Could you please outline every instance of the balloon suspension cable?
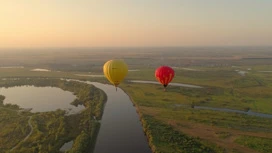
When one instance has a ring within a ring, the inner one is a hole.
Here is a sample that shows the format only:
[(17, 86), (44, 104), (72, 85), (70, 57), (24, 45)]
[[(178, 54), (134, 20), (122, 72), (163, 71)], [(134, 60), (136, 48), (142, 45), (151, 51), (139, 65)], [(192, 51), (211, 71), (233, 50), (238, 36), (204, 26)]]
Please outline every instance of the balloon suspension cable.
[(114, 85), (116, 89), (117, 92), (117, 85)]
[(164, 91), (166, 91), (166, 89), (167, 85), (163, 85), (164, 87)]

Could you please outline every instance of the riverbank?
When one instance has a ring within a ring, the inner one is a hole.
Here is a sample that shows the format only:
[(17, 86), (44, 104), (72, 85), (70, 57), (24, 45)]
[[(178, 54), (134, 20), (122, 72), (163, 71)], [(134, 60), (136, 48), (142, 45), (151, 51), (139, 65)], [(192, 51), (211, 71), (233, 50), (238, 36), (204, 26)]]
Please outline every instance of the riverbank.
[[(268, 119), (240, 114), (208, 110), (177, 107), (172, 106), (176, 104), (191, 105), (242, 110), (251, 110), (255, 112), (272, 114), (270, 105), (271, 93), (271, 73), (260, 73), (254, 68), (245, 76), (241, 76), (231, 68), (218, 68), (205, 68), (205, 72), (201, 72), (177, 70), (177, 74), (172, 81), (198, 85), (205, 88), (201, 89), (171, 86), (167, 87), (167, 92), (163, 92), (163, 87), (155, 84), (143, 84), (124, 82), (121, 86), (137, 104), (137, 111), (139, 111), (149, 126), (153, 123), (153, 125), (164, 125), (159, 130), (154, 126), (148, 130), (151, 131), (153, 143), (157, 150), (162, 150), (167, 153), (173, 151), (171, 146), (176, 140), (168, 140), (169, 137), (161, 134), (170, 132), (168, 136), (171, 136), (171, 131), (182, 133), (192, 137), (199, 138), (202, 142), (215, 145), (224, 148), (227, 153), (238, 152), (242, 153), (245, 152), (249, 153), (255, 151), (247, 146), (255, 146), (263, 148), (259, 146), (270, 146), (265, 144), (271, 144), (265, 139), (271, 139), (271, 129), (272, 121)], [(107, 82), (104, 78), (94, 77), (94, 78), (79, 76), (73, 76), (79, 72), (63, 72), (58, 73), (50, 72), (31, 72), (15, 69), (17, 70), (2, 71), (1, 76), (6, 77), (4, 81), (14, 74), (17, 78), (8, 82), (16, 81), (24, 76), (31, 80), (37, 77), (46, 79), (51, 78), (75, 78), (95, 81), (97, 80)], [(141, 71), (141, 73), (130, 71), (127, 80), (155, 80), (153, 69)], [(22, 140), (29, 132), (27, 124), (27, 117), (25, 118), (20, 118), (25, 129), (20, 132), (25, 132), (20, 140)], [(48, 124), (49, 119), (41, 125), (55, 125), (52, 123), (59, 123), (55, 121)], [(14, 126), (10, 126), (10, 129), (14, 129), (18, 123), (17, 116), (16, 117)], [(7, 146), (15, 141), (5, 142), (0, 144)], [(5, 116), (6, 111), (2, 111), (2, 116)], [(10, 117), (14, 117), (14, 113), (8, 112), (12, 114)], [(75, 120), (80, 116), (74, 116)], [(7, 131), (1, 131), (0, 135)], [(66, 142), (73, 140), (69, 138)], [(161, 135), (165, 139), (160, 139)], [(245, 141), (244, 137), (250, 141)], [(164, 142), (160, 144), (155, 144), (159, 142)], [(177, 152), (181, 151), (177, 148)]]
[(141, 122), (142, 127), (149, 145), (150, 150), (151, 148), (152, 153), (156, 153), (156, 148), (153, 142), (152, 136), (150, 135), (151, 131), (147, 128), (148, 124), (147, 126), (146, 121), (143, 116), (143, 115), (139, 110), (139, 108), (137, 104), (132, 98), (126, 91), (124, 88), (120, 87), (118, 88), (121, 88), (125, 93), (126, 94), (127, 94), (135, 109), (138, 115), (139, 119)]
[(100, 120), (101, 125), (98, 136), (96, 142), (94, 153), (107, 152), (111, 152), (126, 153), (128, 152), (133, 153), (151, 153), (151, 150), (149, 149), (147, 140), (142, 129), (141, 123), (135, 109), (129, 99), (128, 95), (126, 95), (124, 91), (120, 88), (116, 91), (115, 87), (111, 85), (95, 82), (87, 82), (85, 83), (91, 84), (104, 91), (107, 95), (107, 101), (104, 110), (103, 116), (101, 122)]
[[(163, 145), (167, 139), (167, 143), (169, 143), (170, 142), (172, 138), (170, 137), (175, 137), (179, 139), (179, 144), (178, 142), (179, 147), (175, 146), (178, 148), (183, 148), (183, 151), (188, 152), (186, 151), (191, 152), (195, 149), (192, 148), (202, 148), (200, 152), (204, 151), (205, 152), (214, 153), (219, 150), (221, 149), (216, 147), (205, 146), (199, 139), (188, 136), (183, 134), (179, 134), (179, 132), (175, 131), (172, 127), (161, 122), (155, 119), (151, 116), (145, 114), (141, 111), (139, 106), (132, 97), (125, 89), (123, 86), (122, 90), (129, 96), (129, 97), (134, 106), (139, 117), (143, 128), (143, 130), (146, 136), (150, 147), (152, 151), (152, 153), (158, 153), (163, 151), (165, 149), (163, 149), (157, 144)], [(171, 152), (171, 150), (175, 152), (177, 151), (176, 149), (172, 148), (173, 146), (167, 150)], [(190, 144), (184, 143), (188, 141)], [(163, 140), (161, 140), (161, 137), (164, 137)], [(182, 141), (180, 140), (183, 139)], [(170, 144), (173, 145), (175, 144)]]
[[(191, 103), (186, 101), (185, 96), (188, 96), (182, 92), (189, 89), (179, 90), (176, 87), (170, 86), (166, 92), (163, 92), (163, 88), (157, 85), (148, 85), (142, 84), (131, 83), (127, 84), (122, 84), (121, 87), (129, 96), (139, 115), (146, 135), (147, 135), (149, 143), (153, 153), (160, 152), (165, 152), (165, 153), (186, 151), (193, 152), (187, 148), (188, 146), (197, 145), (193, 148), (199, 148), (199, 151), (193, 151), (194, 152), (205, 152), (204, 150), (208, 149), (208, 152), (231, 152), (236, 149), (239, 152), (257, 152), (252, 149), (242, 146), (243, 143), (237, 144), (235, 140), (240, 140), (240, 136), (249, 135), (257, 138), (265, 136), (264, 139), (260, 138), (263, 142), (264, 145), (266, 142), (266, 138), (272, 138), (271, 129), (272, 120), (268, 118), (264, 118), (255, 116), (249, 116), (245, 114), (239, 114), (231, 112), (222, 112), (214, 110), (198, 109), (191, 108)], [(192, 95), (195, 92), (200, 92), (199, 89), (190, 89)], [(185, 105), (189, 107), (178, 107), (175, 105)], [(179, 142), (184, 140), (184, 144), (179, 144)], [(188, 144), (185, 142), (193, 142)], [(175, 151), (171, 149), (175, 147)], [(179, 134), (179, 137), (174, 136)]]

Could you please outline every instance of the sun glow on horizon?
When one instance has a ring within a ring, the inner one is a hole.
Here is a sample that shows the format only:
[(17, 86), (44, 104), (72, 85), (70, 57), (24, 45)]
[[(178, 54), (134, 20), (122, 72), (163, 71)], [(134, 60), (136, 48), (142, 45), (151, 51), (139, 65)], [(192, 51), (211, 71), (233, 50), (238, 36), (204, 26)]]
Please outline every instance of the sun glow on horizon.
[(103, 0), (99, 1), (93, 0), (81, 0), (77, 1), (65, 0), (48, 1), (44, 0), (39, 1), (33, 0), (13, 0), (0, 2), (0, 48), (5, 47), (89, 47), (101, 46), (103, 47), (112, 46), (167, 46), (222, 45), (270, 45), (272, 42), (272, 20), (269, 14), (272, 14), (270, 7), (272, 2), (268, 1), (241, 0), (239, 3), (234, 0), (223, 0), (219, 2), (214, 0), (208, 0), (204, 2), (184, 0), (185, 1), (173, 0), (166, 1), (160, 0), (140, 1), (124, 0), (109, 1)]

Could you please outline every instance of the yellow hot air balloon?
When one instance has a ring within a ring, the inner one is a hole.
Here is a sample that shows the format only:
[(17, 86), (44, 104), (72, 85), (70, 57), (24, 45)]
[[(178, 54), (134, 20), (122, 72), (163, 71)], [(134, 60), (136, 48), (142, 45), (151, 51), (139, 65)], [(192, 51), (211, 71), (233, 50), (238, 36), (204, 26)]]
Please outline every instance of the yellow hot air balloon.
[(123, 79), (124, 79), (128, 72), (128, 67), (126, 63), (122, 60), (109, 60), (104, 64), (103, 69), (104, 74), (109, 81), (116, 87), (116, 91), (117, 89), (117, 87)]

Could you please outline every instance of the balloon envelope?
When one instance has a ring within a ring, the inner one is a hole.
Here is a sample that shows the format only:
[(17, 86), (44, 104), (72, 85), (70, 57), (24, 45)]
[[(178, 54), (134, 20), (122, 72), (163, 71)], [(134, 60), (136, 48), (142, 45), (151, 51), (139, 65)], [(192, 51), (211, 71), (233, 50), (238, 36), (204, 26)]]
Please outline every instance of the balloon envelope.
[(170, 67), (166, 66), (162, 66), (158, 68), (157, 68), (155, 72), (155, 76), (158, 81), (165, 87), (171, 82), (175, 74), (174, 70)]
[(128, 72), (128, 67), (126, 63), (122, 60), (109, 60), (104, 64), (103, 69), (104, 74), (109, 81), (114, 85), (116, 86), (120, 84), (120, 82), (124, 79)]

